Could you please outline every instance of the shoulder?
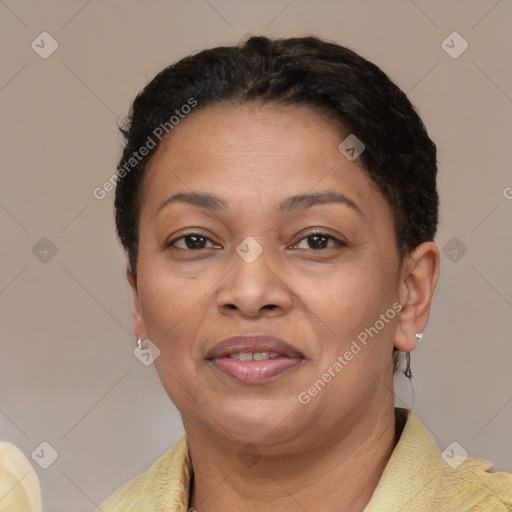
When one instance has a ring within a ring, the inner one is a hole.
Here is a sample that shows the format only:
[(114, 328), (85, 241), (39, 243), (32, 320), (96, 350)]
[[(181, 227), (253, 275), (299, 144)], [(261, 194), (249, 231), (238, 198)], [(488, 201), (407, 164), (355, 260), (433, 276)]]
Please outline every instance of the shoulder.
[(439, 510), (456, 510), (460, 512), (503, 512), (512, 510), (512, 475), (505, 472), (489, 473), (493, 465), (490, 461), (482, 458), (469, 457), (467, 453), (462, 455), (455, 452), (466, 450), (445, 449), (442, 453), (419, 418), (411, 411), (409, 416), (411, 440), (417, 444), (428, 462), (428, 466), (431, 475), (435, 475), (432, 482), (435, 486), (433, 502)]
[(426, 428), (416, 415), (410, 410), (407, 423), (409, 427), (407, 441), (414, 443), (419, 451), (418, 457), (423, 457), (423, 469), (427, 471), (425, 476), (433, 480), (425, 480), (426, 493), (431, 495), (431, 510), (453, 510), (459, 512), (503, 512), (512, 510), (512, 475), (504, 472), (488, 473), (492, 466), (491, 462), (482, 458), (469, 457), (467, 453), (460, 455), (453, 450), (441, 452)]
[(1, 510), (7, 512), (19, 512), (20, 510), (32, 512), (40, 512), (42, 508), (41, 497), (40, 484), (36, 473), (29, 461), (21, 450), (13, 444), (8, 442), (0, 442), (0, 499), (2, 507)]
[(450, 504), (451, 510), (455, 510), (467, 512), (507, 512), (512, 510), (512, 474), (501, 472), (489, 473), (493, 463), (481, 458), (450, 457), (451, 461), (444, 469), (438, 481), (439, 489), (436, 498), (436, 503), (440, 510), (446, 510), (446, 505)]
[(503, 512), (512, 511), (512, 475), (504, 472), (489, 473), (492, 463), (484, 459), (461, 456), (451, 451), (442, 453), (426, 428), (416, 415), (410, 410), (397, 411), (397, 418), (405, 417), (405, 424), (399, 439), (370, 501), (364, 512), (391, 512), (397, 510), (414, 510), (418, 512)]
[(182, 511), (183, 505), (187, 508), (191, 467), (186, 436), (182, 435), (169, 450), (152, 464), (148, 470), (134, 478), (125, 484), (100, 505), (99, 511), (104, 512), (149, 512), (155, 510), (169, 510), (169, 512)]

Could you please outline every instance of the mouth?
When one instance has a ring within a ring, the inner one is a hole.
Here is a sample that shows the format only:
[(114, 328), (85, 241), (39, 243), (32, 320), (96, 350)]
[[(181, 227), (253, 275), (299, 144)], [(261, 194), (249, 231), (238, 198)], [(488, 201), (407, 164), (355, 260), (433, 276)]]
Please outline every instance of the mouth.
[(215, 368), (238, 382), (249, 384), (264, 383), (284, 373), (300, 364), (304, 359), (304, 355), (284, 341), (277, 338), (261, 335), (252, 335), (250, 336), (233, 336), (219, 343), (208, 353), (207, 360), (211, 361)]

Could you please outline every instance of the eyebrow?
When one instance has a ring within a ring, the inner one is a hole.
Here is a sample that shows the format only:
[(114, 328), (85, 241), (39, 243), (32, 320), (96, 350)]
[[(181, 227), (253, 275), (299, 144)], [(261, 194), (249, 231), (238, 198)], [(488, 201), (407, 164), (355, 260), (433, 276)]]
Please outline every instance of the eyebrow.
[[(303, 209), (309, 208), (315, 205), (329, 203), (335, 203), (344, 204), (362, 215), (364, 215), (355, 202), (350, 199), (343, 194), (331, 191), (326, 191), (320, 193), (295, 195), (284, 199), (279, 205), (278, 210), (280, 214), (284, 214)], [(157, 209), (156, 214), (169, 204), (176, 202), (183, 202), (210, 211), (220, 212), (227, 209), (227, 204), (225, 200), (217, 196), (207, 193), (193, 193), (179, 192), (164, 200)]]

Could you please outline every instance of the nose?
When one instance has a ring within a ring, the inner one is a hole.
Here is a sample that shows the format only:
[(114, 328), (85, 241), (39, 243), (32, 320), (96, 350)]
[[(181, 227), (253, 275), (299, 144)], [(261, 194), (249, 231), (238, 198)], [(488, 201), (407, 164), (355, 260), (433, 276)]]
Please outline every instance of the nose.
[(232, 315), (237, 313), (249, 317), (256, 317), (264, 314), (274, 316), (281, 315), (287, 312), (292, 304), (292, 294), (287, 283), (283, 266), (278, 257), (272, 257), (271, 250), (264, 250), (254, 259), (245, 255), (244, 244), (240, 244), (238, 252), (234, 253), (230, 263), (231, 268), (219, 284), (219, 289), (217, 295), (217, 305), (222, 314)]

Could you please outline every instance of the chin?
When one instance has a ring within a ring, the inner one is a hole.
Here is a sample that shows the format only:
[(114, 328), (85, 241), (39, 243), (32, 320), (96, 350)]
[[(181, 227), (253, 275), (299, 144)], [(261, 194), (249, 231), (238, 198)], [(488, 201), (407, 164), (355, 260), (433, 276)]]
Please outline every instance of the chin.
[(219, 410), (215, 416), (217, 423), (211, 426), (223, 436), (227, 432), (230, 439), (245, 443), (251, 443), (262, 446), (274, 444), (296, 436), (296, 430), (301, 430), (300, 418), (299, 414), (291, 414), (292, 411), (277, 404), (269, 405), (267, 399), (265, 404), (249, 407), (247, 403), (230, 407), (226, 410)]

